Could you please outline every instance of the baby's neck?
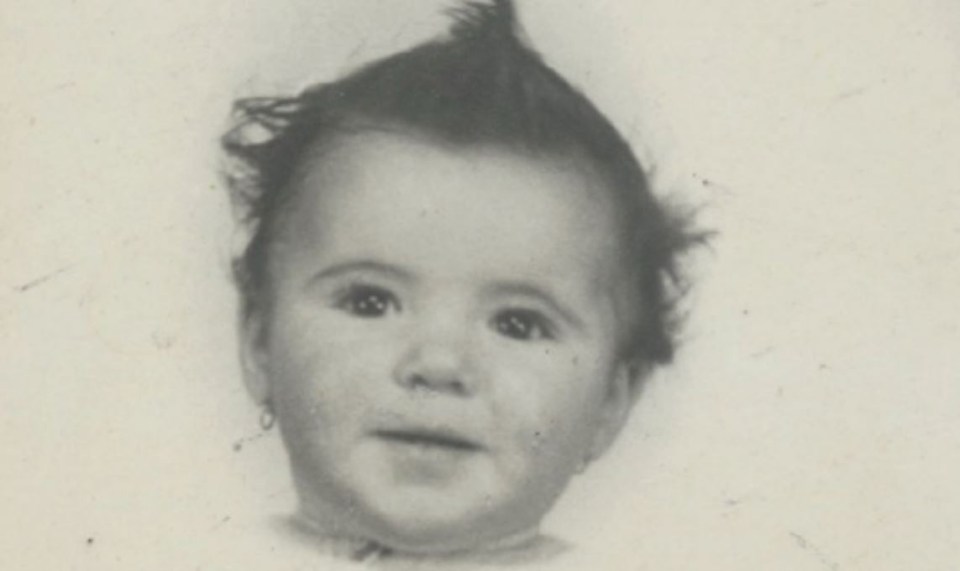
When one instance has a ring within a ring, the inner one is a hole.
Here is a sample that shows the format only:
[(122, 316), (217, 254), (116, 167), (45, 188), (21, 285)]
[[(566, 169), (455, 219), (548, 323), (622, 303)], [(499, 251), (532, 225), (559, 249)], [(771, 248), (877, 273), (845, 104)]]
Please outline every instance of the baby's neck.
[(436, 553), (425, 553), (407, 552), (384, 545), (373, 539), (332, 533), (314, 519), (302, 513), (290, 518), (290, 526), (295, 533), (334, 557), (360, 562), (388, 562), (487, 563), (495, 564), (516, 563), (549, 559), (566, 551), (570, 547), (559, 539), (542, 536), (537, 528), (528, 529), (473, 548)]

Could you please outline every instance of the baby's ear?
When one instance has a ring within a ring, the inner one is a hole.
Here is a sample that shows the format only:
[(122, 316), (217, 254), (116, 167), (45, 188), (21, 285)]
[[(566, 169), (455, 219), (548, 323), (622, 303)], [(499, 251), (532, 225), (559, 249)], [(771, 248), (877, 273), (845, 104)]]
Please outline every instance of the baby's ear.
[(270, 385), (267, 370), (268, 357), (267, 344), (266, 317), (262, 310), (254, 308), (246, 308), (241, 317), (239, 328), (239, 344), (242, 372), (247, 390), (252, 398), (259, 406), (270, 400)]
[(607, 394), (602, 405), (603, 409), (600, 421), (596, 429), (591, 447), (585, 460), (589, 462), (602, 456), (614, 442), (629, 418), (631, 410), (638, 397), (643, 380), (647, 373), (647, 367), (643, 366), (634, 360), (624, 360), (618, 364), (610, 381)]

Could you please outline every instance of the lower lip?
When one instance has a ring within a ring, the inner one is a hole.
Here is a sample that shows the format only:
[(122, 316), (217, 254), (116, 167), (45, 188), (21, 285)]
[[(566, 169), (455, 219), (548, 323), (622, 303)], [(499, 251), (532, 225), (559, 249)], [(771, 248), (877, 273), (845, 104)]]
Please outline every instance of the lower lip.
[(461, 475), (466, 463), (482, 451), (478, 448), (463, 447), (424, 440), (411, 441), (380, 436), (378, 441), (385, 445), (394, 478), (401, 482), (418, 485), (434, 485), (448, 483)]

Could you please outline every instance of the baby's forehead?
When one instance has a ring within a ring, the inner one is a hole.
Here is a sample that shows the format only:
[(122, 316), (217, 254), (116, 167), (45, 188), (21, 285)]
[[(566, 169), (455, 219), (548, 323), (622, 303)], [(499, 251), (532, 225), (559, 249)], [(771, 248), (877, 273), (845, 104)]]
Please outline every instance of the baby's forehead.
[(504, 174), (496, 167), (510, 164), (517, 172), (547, 171), (553, 174), (576, 178), (600, 202), (618, 199), (618, 192), (613, 192), (611, 179), (588, 153), (571, 144), (535, 147), (515, 141), (479, 138), (471, 141), (455, 140), (419, 129), (402, 126), (367, 123), (339, 131), (310, 144), (294, 167), (294, 183), (302, 183), (306, 177), (334, 177), (349, 170), (374, 174), (376, 166), (403, 163), (417, 174), (428, 168), (437, 169), (439, 162), (445, 162), (446, 166), (469, 167), (473, 172), (493, 178)]
[[(546, 213), (543, 193), (550, 193), (549, 206), (565, 203), (562, 210), (578, 222), (593, 219), (593, 225), (574, 224), (570, 226), (594, 239), (599, 236), (614, 248), (622, 250), (628, 225), (625, 206), (594, 163), (573, 150), (563, 149), (532, 150), (507, 143), (483, 141), (469, 144), (459, 144), (416, 131), (397, 128), (368, 128), (352, 131), (314, 145), (301, 162), (294, 180), (294, 210), (305, 207), (308, 202), (322, 201), (326, 210), (336, 210), (377, 207), (377, 205), (351, 199), (351, 195), (373, 187), (388, 188), (385, 201), (401, 207), (411, 201), (419, 202), (424, 211), (443, 208), (438, 202), (446, 201), (451, 212), (459, 200), (476, 201), (478, 217), (486, 213), (515, 219), (538, 218), (556, 214), (556, 208)], [(441, 187), (445, 192), (433, 194), (426, 192), (432, 187)], [(491, 220), (490, 227), (495, 227), (498, 220)], [(376, 228), (367, 228), (363, 231), (376, 232)]]
[[(569, 149), (532, 149), (497, 141), (483, 141), (467, 144), (453, 142), (414, 131), (393, 129), (367, 129), (339, 136), (315, 145), (304, 154), (293, 181), (299, 192), (307, 191), (321, 195), (345, 193), (340, 187), (388, 186), (413, 199), (421, 197), (407, 186), (432, 185), (445, 187), (453, 197), (469, 185), (487, 190), (491, 200), (500, 200), (504, 214), (537, 216), (536, 190), (547, 188), (566, 202), (576, 203), (583, 212), (606, 209), (613, 218), (620, 218), (623, 208), (607, 181), (591, 161)], [(621, 224), (607, 224), (612, 229)]]

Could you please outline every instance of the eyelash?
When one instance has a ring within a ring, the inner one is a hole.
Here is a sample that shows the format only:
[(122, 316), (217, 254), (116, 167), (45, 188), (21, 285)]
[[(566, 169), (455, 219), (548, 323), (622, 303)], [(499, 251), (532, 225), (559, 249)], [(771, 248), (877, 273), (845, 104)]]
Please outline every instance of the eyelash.
[(389, 311), (398, 312), (401, 307), (397, 296), (387, 289), (377, 286), (362, 284), (351, 284), (336, 296), (335, 307), (357, 317), (369, 319), (384, 317)]
[(511, 339), (522, 341), (536, 341), (551, 340), (556, 338), (556, 331), (553, 323), (539, 312), (527, 309), (507, 309), (496, 314), (493, 319), (492, 326), (500, 334)]

